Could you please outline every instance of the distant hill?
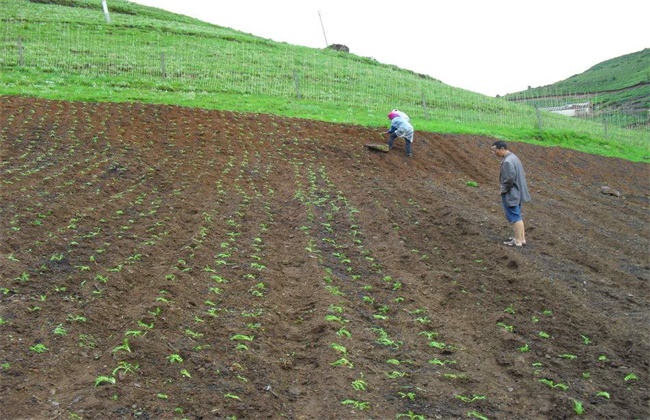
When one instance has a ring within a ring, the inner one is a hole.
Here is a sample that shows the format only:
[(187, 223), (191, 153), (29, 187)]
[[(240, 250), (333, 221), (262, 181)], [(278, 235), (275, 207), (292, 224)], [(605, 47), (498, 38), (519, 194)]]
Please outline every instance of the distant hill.
[(607, 121), (611, 115), (622, 115), (626, 118), (616, 118), (617, 125), (630, 128), (648, 126), (649, 122), (648, 110), (650, 109), (650, 47), (641, 51), (625, 55), (605, 61), (595, 65), (584, 72), (553, 84), (529, 89), (525, 91), (510, 94), (503, 96), (509, 100), (518, 102), (522, 101), (540, 107), (555, 107), (574, 102), (590, 102), (593, 108), (594, 117)]

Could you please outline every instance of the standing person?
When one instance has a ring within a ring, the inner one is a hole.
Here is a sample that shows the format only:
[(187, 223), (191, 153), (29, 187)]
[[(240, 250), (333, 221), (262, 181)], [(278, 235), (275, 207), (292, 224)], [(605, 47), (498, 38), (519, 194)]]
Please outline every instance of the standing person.
[(503, 243), (509, 246), (522, 246), (526, 244), (525, 229), (521, 213), (521, 209), (522, 203), (532, 201), (527, 186), (526, 178), (522, 163), (516, 155), (508, 150), (507, 144), (502, 141), (495, 141), (491, 147), (492, 152), (501, 159), (500, 176), (500, 192), (505, 215), (509, 223), (513, 225), (514, 233), (514, 237)]
[(405, 148), (407, 157), (412, 157), (412, 146), (414, 131), (412, 126), (409, 121), (400, 116), (397, 112), (393, 111), (388, 114), (388, 117), (391, 121), (391, 127), (383, 134), (390, 134), (388, 142), (389, 150), (393, 148), (393, 145), (396, 138), (401, 137), (405, 138)]

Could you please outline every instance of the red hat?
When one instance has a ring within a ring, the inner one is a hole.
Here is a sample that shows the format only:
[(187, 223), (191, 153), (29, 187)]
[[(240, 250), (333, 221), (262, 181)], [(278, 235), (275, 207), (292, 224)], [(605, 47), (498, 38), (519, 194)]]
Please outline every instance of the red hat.
[(396, 112), (393, 111), (388, 114), (388, 118), (391, 120), (394, 119), (394, 118), (399, 116), (400, 115)]

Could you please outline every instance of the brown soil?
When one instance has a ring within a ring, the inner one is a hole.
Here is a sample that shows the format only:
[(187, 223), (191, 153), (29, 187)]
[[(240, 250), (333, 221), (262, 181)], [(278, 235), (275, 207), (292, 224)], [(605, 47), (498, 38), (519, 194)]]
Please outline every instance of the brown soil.
[[(573, 403), (582, 402), (585, 418), (649, 419), (649, 260), (648, 165), (517, 143), (510, 144), (525, 166), (534, 201), (524, 207), (528, 245), (518, 249), (501, 244), (511, 233), (500, 208), (497, 182), (499, 162), (490, 152), (491, 138), (416, 132), (413, 159), (405, 158), (402, 142), (390, 153), (370, 151), (363, 144), (382, 142), (378, 129), (268, 116), (151, 105), (65, 102), (0, 96), (0, 174), (0, 418), (124, 418), (455, 419), (459, 418), (554, 419), (578, 417)], [(601, 193), (602, 185), (621, 191), (620, 197)]]

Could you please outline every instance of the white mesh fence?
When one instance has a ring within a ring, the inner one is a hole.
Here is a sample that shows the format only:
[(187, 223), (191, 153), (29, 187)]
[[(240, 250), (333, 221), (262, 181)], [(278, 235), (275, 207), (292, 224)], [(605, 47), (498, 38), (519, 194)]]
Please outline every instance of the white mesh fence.
[[(495, 126), (517, 129), (562, 129), (599, 136), (622, 138), (639, 138), (639, 130), (648, 136), (648, 115), (633, 115), (622, 112), (604, 116), (595, 110), (578, 118), (568, 118), (545, 109), (566, 105), (566, 94), (557, 104), (547, 98), (528, 98), (518, 104), (450, 87), (434, 79), (378, 63), (371, 59), (333, 51), (324, 51), (270, 42), (232, 39), (221, 37), (198, 39), (194, 36), (168, 36), (164, 32), (123, 30), (116, 27), (81, 25), (61, 23), (56, 37), (51, 37), (51, 22), (39, 29), (38, 23), (31, 22), (28, 31), (22, 21), (0, 21), (0, 68), (22, 68), (54, 74), (69, 74), (99, 78), (105, 77), (117, 87), (127, 87), (133, 84), (154, 89), (224, 93), (239, 95), (255, 95), (333, 104), (382, 113), (397, 106), (414, 117), (429, 119), (447, 119), (464, 125)], [(593, 102), (596, 98), (583, 96), (568, 99), (574, 103)], [(626, 130), (619, 127), (636, 125), (636, 130)]]

